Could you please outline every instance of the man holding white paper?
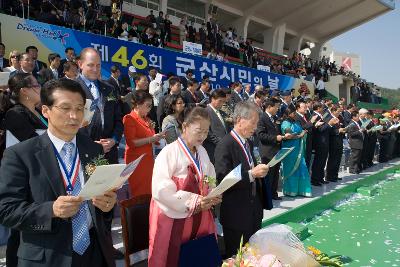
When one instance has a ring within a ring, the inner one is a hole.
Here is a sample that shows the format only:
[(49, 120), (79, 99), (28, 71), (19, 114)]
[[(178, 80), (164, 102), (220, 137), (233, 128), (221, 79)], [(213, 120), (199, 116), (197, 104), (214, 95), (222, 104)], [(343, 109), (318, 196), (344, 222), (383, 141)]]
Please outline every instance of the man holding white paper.
[(215, 169), (218, 182), (220, 183), (227, 174), (238, 165), (241, 164), (241, 168), (242, 180), (223, 193), (223, 198), (221, 206), (221, 222), (223, 229), (226, 248), (226, 258), (236, 254), (242, 236), (245, 244), (253, 234), (261, 228), (263, 212), (261, 182), (260, 178), (264, 178), (270, 168), (264, 164), (257, 165), (256, 160), (254, 156), (248, 139), (252, 136), (257, 128), (259, 117), (255, 104), (248, 102), (241, 102), (236, 105), (233, 116), (234, 124), (234, 129), (222, 139), (215, 149)]
[(33, 138), (9, 148), (5, 152), (0, 170), (0, 224), (21, 231), (21, 241), (18, 252), (18, 266), (57, 266), (61, 267), (78, 266), (116, 266), (113, 259), (111, 238), (106, 230), (104, 224), (105, 218), (116, 202), (116, 192), (109, 191), (88, 201), (84, 201), (78, 195), (88, 178), (84, 175), (85, 166), (102, 153), (102, 147), (83, 135), (77, 133), (82, 124), (85, 101), (85, 93), (80, 85), (72, 80), (63, 79), (48, 82), (41, 90), (41, 101), (43, 105), (43, 114), (48, 120), (48, 132), (40, 136)]

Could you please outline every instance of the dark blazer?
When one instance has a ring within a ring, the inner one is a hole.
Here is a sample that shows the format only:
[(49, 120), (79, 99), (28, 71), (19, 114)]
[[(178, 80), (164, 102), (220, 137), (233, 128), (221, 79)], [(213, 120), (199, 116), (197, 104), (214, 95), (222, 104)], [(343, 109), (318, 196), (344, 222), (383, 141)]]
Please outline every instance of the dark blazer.
[[(327, 124), (329, 123), (325, 123), (319, 127), (315, 127), (314, 126), (312, 136), (313, 134), (313, 148), (316, 150), (328, 150), (329, 142), (330, 126)], [(318, 117), (316, 121), (317, 123), (319, 120), (323, 120), (323, 118), (315, 113), (312, 116), (317, 115)]]
[[(215, 148), (217, 145), (221, 140), (229, 131), (229, 129), (225, 128), (226, 124), (224, 126), (219, 118), (212, 108), (209, 106), (207, 106), (206, 109), (209, 114), (210, 118), (210, 122), (211, 122), (207, 138), (204, 140), (203, 145), (207, 152), (212, 163), (216, 162), (214, 156)], [(225, 114), (223, 115), (224, 112), (220, 110), (221, 115), (223, 118)]]
[[(18, 252), (19, 262), (18, 266), (27, 267), (51, 266), (70, 267), (72, 260), (72, 223), (70, 219), (66, 220), (53, 217), (53, 203), (58, 197), (66, 194), (58, 163), (50, 140), (47, 134), (39, 136), (13, 146), (5, 151), (2, 164), (0, 168), (0, 223), (7, 227), (21, 231), (21, 241)], [(108, 266), (115, 266), (112, 251), (112, 243), (104, 224), (104, 217), (110, 215), (94, 207), (89, 200), (89, 207), (98, 241), (103, 254)], [(81, 166), (85, 166), (93, 159), (102, 153), (102, 147), (85, 136), (77, 134), (77, 144), (81, 161)]]
[(10, 67), (9, 61), (10, 60), (3, 57), (3, 66), (0, 68), (1, 72), (4, 68), (9, 67)]
[[(91, 137), (92, 140), (95, 141), (106, 138), (114, 138), (118, 144), (123, 134), (123, 129), (122, 116), (120, 106), (117, 100), (118, 98), (117, 94), (114, 92), (113, 87), (109, 85), (105, 82), (97, 80), (97, 86), (102, 98), (103, 105), (104, 111), (104, 127), (102, 128), (100, 115), (100, 111), (97, 107), (91, 123), (91, 124), (85, 127), (80, 129), (80, 133), (81, 132)], [(106, 154), (106, 158), (109, 159), (110, 163), (118, 163), (118, 156), (117, 145), (116, 145)], [(89, 89), (81, 78), (82, 77), (78, 77), (77, 80), (82, 86), (86, 94), (86, 98), (93, 100), (93, 97)]]
[(184, 100), (186, 107), (195, 107), (197, 102), (199, 102), (196, 93), (193, 96), (192, 93), (188, 90), (186, 90), (181, 93), (181, 94)]
[(349, 138), (349, 142), (350, 148), (355, 149), (363, 149), (363, 144), (364, 134), (360, 131), (358, 126), (355, 123), (357, 122), (351, 121), (347, 128), (347, 133)]
[(348, 126), (352, 119), (351, 113), (347, 110), (345, 110), (342, 112), (342, 116), (344, 121), (344, 125), (345, 127)]
[(122, 96), (125, 90), (124, 87), (126, 86), (120, 81), (119, 80), (117, 84), (117, 82), (114, 78), (110, 77), (106, 82), (114, 88), (114, 91), (119, 95), (117, 96)]
[(60, 63), (58, 70), (57, 68), (59, 78), (61, 78), (65, 76), (64, 73), (64, 65), (67, 61), (67, 59), (65, 58), (61, 60)]
[(234, 107), (237, 103), (238, 103), (244, 100), (244, 99), (240, 97), (238, 93), (235, 91), (236, 92), (232, 92), (231, 100), (230, 100), (232, 103)]
[[(121, 75), (120, 80), (121, 81), (120, 84), (121, 89), (123, 89), (121, 93), (122, 97), (123, 96), (129, 93), (133, 88), (134, 90), (136, 86), (135, 83), (134, 79), (133, 81), (133, 85), (132, 87), (129, 75)], [(131, 88), (131, 90), (128, 89)]]
[[(262, 191), (260, 179), (255, 179), (254, 183), (256, 187), (255, 193), (253, 196), (253, 183), (250, 183), (248, 172), (250, 169), (246, 157), (238, 143), (233, 138), (229, 133), (218, 144), (215, 151), (215, 162), (219, 162), (215, 166), (216, 174), (218, 182), (221, 182), (224, 177), (233, 169), (241, 163), (241, 169), (242, 179), (228, 190), (223, 193), (223, 199), (220, 212), (221, 222), (223, 226), (233, 230), (246, 231), (246, 230), (253, 231), (256, 225), (262, 226), (261, 225), (263, 215), (262, 196)], [(250, 152), (254, 162), (256, 162), (252, 149), (252, 145), (250, 142)], [(240, 219), (238, 218), (238, 214), (240, 214)]]
[(35, 73), (37, 74), (41, 69), (46, 68), (47, 68), (47, 67), (46, 63), (43, 62), (39, 60), (36, 60), (36, 63), (38, 64), (34, 64), (34, 68), (32, 72), (32, 73), (36, 74)]
[[(195, 93), (198, 99), (198, 102), (201, 102), (205, 97), (202, 91), (200, 89), (196, 91), (195, 92)], [(210, 99), (210, 95), (209, 93), (205, 93), (206, 97), (208, 97), (208, 99)], [(209, 100), (208, 100), (204, 103), (202, 104), (205, 105), (209, 104)]]
[(20, 141), (24, 141), (30, 138), (35, 137), (38, 135), (35, 130), (38, 129), (45, 129), (47, 128), (40, 119), (33, 114), (29, 109), (24, 106), (20, 104), (17, 104), (8, 110), (6, 114), (4, 123), (5, 129), (9, 131)]
[(277, 136), (280, 135), (280, 131), (277, 125), (273, 123), (267, 114), (265, 112), (261, 113), (256, 132), (259, 140), (259, 150), (262, 161), (268, 163), (275, 155), (280, 149), (281, 143), (277, 141)]
[(167, 96), (169, 95), (164, 95), (160, 97), (156, 112), (157, 120), (159, 128), (160, 130), (161, 128), (163, 119), (166, 117), (164, 104)]

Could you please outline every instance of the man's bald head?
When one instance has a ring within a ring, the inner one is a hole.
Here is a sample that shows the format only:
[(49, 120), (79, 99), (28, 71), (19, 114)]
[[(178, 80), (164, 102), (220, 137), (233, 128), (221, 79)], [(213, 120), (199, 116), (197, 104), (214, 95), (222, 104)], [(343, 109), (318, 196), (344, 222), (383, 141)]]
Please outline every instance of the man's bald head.
[(85, 48), (81, 51), (78, 63), (79, 67), (82, 71), (82, 75), (88, 79), (93, 81), (99, 79), (101, 76), (101, 60), (98, 51), (93, 48), (89, 47), (90, 48)]

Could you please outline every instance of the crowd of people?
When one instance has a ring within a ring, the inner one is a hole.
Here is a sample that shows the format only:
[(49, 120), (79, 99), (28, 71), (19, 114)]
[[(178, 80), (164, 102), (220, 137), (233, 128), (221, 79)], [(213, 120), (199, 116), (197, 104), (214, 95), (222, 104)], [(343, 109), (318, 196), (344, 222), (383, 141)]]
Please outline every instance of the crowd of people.
[[(161, 82), (157, 78), (158, 69), (152, 68), (146, 73), (138, 73), (132, 66), (126, 75), (116, 66), (112, 66), (109, 79), (101, 79), (101, 58), (94, 48), (85, 48), (81, 52), (67, 47), (64, 58), (54, 53), (49, 54), (47, 64), (38, 60), (38, 48), (29, 45), (23, 53), (12, 49), (9, 62), (3, 59), (2, 70), (10, 72), (8, 84), (1, 92), (1, 122), (3, 151), (7, 145), (0, 167), (0, 224), (11, 229), (7, 250), (7, 266), (50, 266), (55, 263), (107, 266), (114, 266), (113, 258), (121, 258), (121, 253), (112, 248), (111, 235), (112, 209), (118, 200), (114, 190), (85, 201), (77, 195), (86, 181), (85, 166), (101, 154), (111, 165), (119, 162), (118, 147), (125, 142), (124, 161), (130, 163), (145, 154), (138, 167), (129, 179), (129, 197), (151, 195), (149, 243), (149, 266), (177, 266), (180, 244), (216, 233), (212, 208), (219, 207), (218, 217), (223, 228), (226, 258), (236, 254), (242, 235), (245, 242), (260, 228), (264, 209), (273, 209), (273, 200), (296, 197), (312, 197), (313, 187), (340, 180), (339, 173), (344, 147), (349, 146), (351, 153), (345, 159), (350, 173), (357, 174), (372, 166), (375, 161), (386, 162), (400, 155), (400, 114), (398, 110), (385, 112), (377, 119), (372, 111), (360, 109), (342, 99), (336, 104), (326, 97), (316, 81), (316, 95), (312, 96), (307, 89), (281, 91), (234, 82), (227, 88), (212, 90), (207, 75), (198, 80), (193, 79), (193, 70), (188, 70), (185, 77), (178, 77), (172, 74)], [(240, 163), (242, 180), (220, 196), (206, 198), (214, 177), (219, 182)], [(270, 168), (267, 164), (281, 148), (292, 148), (290, 153), (282, 162)], [(90, 122), (83, 121), (85, 99), (93, 100), (94, 116)], [(8, 134), (18, 140), (11, 145)], [(278, 188), (282, 179), (282, 195)], [(171, 236), (172, 243), (164, 236)], [(335, 68), (331, 64), (327, 71)]]

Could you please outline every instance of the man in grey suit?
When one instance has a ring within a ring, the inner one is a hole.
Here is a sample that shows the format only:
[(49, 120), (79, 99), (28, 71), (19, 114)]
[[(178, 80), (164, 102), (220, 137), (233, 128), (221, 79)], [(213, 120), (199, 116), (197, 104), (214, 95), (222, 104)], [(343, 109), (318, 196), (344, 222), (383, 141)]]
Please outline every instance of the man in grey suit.
[(211, 97), (211, 102), (206, 108), (209, 114), (210, 118), (210, 122), (211, 122), (207, 138), (203, 143), (203, 145), (207, 152), (212, 163), (214, 164), (214, 154), (215, 148), (219, 142), (230, 130), (225, 123), (223, 118), (225, 114), (220, 110), (222, 106), (226, 100), (226, 95), (224, 90), (216, 90), (212, 92)]
[(94, 159), (102, 154), (102, 147), (83, 135), (77, 134), (83, 120), (85, 100), (85, 93), (77, 82), (66, 79), (48, 81), (41, 91), (41, 98), (43, 115), (48, 119), (48, 129), (47, 133), (20, 143), (9, 148), (5, 151), (0, 170), (0, 224), (21, 231), (21, 240), (18, 252), (18, 266), (27, 267), (36, 267), (105, 266), (116, 266), (111, 253), (113, 247), (105, 229), (104, 220), (116, 202), (116, 193), (112, 190), (86, 201), (78, 196), (88, 178), (85, 174), (85, 167)]

